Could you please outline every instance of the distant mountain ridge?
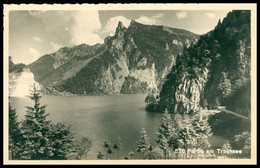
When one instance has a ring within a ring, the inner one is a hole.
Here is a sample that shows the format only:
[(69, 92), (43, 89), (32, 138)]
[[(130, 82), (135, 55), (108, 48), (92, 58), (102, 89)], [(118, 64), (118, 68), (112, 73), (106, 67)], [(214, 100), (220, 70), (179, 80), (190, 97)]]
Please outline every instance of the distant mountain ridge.
[(175, 64), (175, 59), (178, 54), (182, 52), (183, 48), (187, 47), (196, 42), (199, 36), (186, 30), (170, 28), (165, 26), (145, 25), (136, 22), (132, 20), (128, 28), (124, 27), (123, 22), (119, 22), (114, 36), (105, 38), (104, 44), (98, 44), (91, 46), (84, 44), (70, 48), (66, 47), (61, 49), (54, 53), (45, 55), (29, 65), (28, 66), (30, 70), (35, 76), (35, 80), (42, 84), (51, 93), (61, 92), (75, 94), (130, 94), (156, 92), (160, 90), (164, 77), (169, 71), (171, 66)]
[[(50, 82), (54, 82), (60, 79), (63, 72), (64, 74), (67, 70), (72, 68), (75, 63), (75, 65), (82, 64), (82, 61), (90, 59), (95, 56), (96, 53), (101, 52), (102, 48), (103, 45), (98, 44), (93, 46), (89, 46), (85, 44), (80, 45), (69, 48), (70, 47), (64, 47), (60, 49), (56, 52), (51, 54), (44, 55), (34, 62), (28, 65), (29, 69), (35, 74), (35, 79), (41, 83), (45, 86), (51, 85), (53, 83), (47, 83)], [(74, 71), (77, 72), (77, 70)], [(68, 77), (70, 77), (69, 74)]]

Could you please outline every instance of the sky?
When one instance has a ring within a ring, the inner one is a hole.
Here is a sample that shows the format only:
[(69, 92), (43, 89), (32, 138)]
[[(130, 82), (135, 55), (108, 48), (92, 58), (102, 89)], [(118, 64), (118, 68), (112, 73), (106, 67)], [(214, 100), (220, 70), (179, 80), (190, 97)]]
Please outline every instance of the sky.
[(187, 30), (197, 34), (203, 34), (214, 29), (219, 19), (223, 19), (229, 11), (227, 10), (143, 10), (145, 11), (137, 10), (76, 10), (28, 10), (20, 11), (13, 10), (9, 12), (9, 54), (12, 58), (14, 63), (20, 63), (29, 64), (36, 60), (43, 55), (55, 52), (62, 47), (70, 47), (84, 43), (91, 45), (98, 43), (103, 43), (105, 37), (114, 35), (118, 22), (121, 21), (125, 27), (129, 26), (131, 20), (134, 20), (140, 23), (150, 25), (162, 25), (175, 28), (179, 28)]

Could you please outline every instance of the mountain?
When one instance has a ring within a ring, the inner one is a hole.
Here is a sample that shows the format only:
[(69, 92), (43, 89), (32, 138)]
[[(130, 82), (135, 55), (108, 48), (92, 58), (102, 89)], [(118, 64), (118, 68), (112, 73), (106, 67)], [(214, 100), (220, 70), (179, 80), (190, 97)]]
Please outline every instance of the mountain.
[(193, 44), (189, 47), (184, 49), (182, 53), (177, 57), (175, 66), (172, 66), (170, 73), (166, 76), (166, 80), (163, 85), (159, 97), (158, 108), (162, 110), (166, 108), (171, 112), (178, 113), (191, 113), (199, 111), (201, 107), (215, 108), (218, 105), (227, 106), (226, 108), (247, 116), (250, 116), (250, 71), (251, 67), (250, 64), (251, 56), (250, 11), (243, 11), (235, 10), (228, 13), (221, 23), (220, 20), (215, 28), (215, 29), (200, 37), (197, 43)]
[(103, 45), (98, 44), (93, 46), (89, 46), (85, 44), (80, 45), (76, 46), (69, 48), (70, 47), (65, 47), (60, 49), (56, 52), (51, 54), (44, 55), (34, 62), (28, 65), (29, 70), (35, 75), (35, 80), (42, 84), (45, 88), (50, 89), (49, 91), (54, 91), (51, 87), (55, 85), (61, 81), (65, 80), (69, 78), (79, 71), (82, 67), (86, 66), (91, 59), (101, 53), (103, 49)]
[(31, 72), (35, 75), (35, 79), (51, 92), (58, 92), (76, 94), (130, 94), (156, 92), (160, 89), (166, 74), (170, 71), (170, 67), (175, 64), (176, 56), (181, 53), (184, 47), (187, 47), (196, 42), (199, 36), (186, 30), (171, 28), (163, 26), (145, 25), (138, 23), (132, 20), (128, 28), (119, 22), (114, 36), (105, 38), (104, 43), (91, 46), (84, 44), (78, 46), (62, 48), (55, 53), (45, 55), (40, 58), (28, 66)]
[(21, 63), (17, 64), (14, 64), (12, 60), (12, 58), (13, 57), (9, 56), (9, 73), (19, 73), (23, 71), (23, 70), (26, 66), (26, 65)]
[(34, 77), (33, 73), (31, 73), (28, 67), (24, 64), (14, 64), (11, 57), (9, 55), (9, 96), (22, 97), (28, 96), (33, 85), (34, 85), (35, 83), (36, 87), (43, 89), (42, 90), (44, 94), (44, 90), (41, 85), (34, 80)]

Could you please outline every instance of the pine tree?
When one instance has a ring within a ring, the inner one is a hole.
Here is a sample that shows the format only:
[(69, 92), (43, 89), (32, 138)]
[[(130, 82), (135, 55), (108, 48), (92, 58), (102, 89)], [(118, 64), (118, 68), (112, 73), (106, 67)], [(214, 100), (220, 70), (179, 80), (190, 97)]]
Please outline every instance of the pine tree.
[(187, 159), (188, 153), (188, 149), (194, 147), (196, 143), (196, 138), (194, 138), (195, 131), (192, 126), (191, 121), (188, 117), (188, 116), (185, 115), (184, 118), (183, 122), (180, 124), (180, 128), (178, 132), (178, 143), (179, 141), (180, 145), (182, 145), (185, 150), (185, 155)]
[(17, 117), (16, 110), (12, 108), (12, 107), (9, 101), (9, 150), (11, 154), (11, 159), (14, 160), (20, 159), (20, 157), (19, 155), (21, 151), (20, 147), (21, 145), (20, 140), (21, 142), (20, 136), (21, 134), (18, 121), (17, 122)]
[(113, 147), (117, 152), (117, 159), (119, 159), (119, 152), (121, 148), (122, 144), (121, 145), (121, 140), (118, 136), (117, 140), (117, 144), (116, 142)]
[(218, 89), (218, 91), (220, 96), (220, 100), (221, 102), (219, 103), (223, 103), (225, 101), (225, 97), (226, 99), (231, 93), (231, 89), (232, 91), (231, 87), (232, 87), (231, 81), (228, 77), (228, 73), (224, 72), (222, 72), (221, 75), (221, 79), (217, 89)]
[(27, 106), (27, 112), (25, 116), (25, 120), (22, 123), (21, 130), (23, 141), (22, 145), (21, 146), (23, 151), (21, 155), (21, 159), (47, 159), (53, 155), (49, 146), (48, 145), (48, 136), (50, 128), (50, 121), (47, 120), (47, 116), (50, 114), (46, 114), (45, 111), (46, 106), (40, 106), (40, 102), (41, 96), (40, 92), (36, 87), (36, 85), (33, 85), (33, 89), (31, 91), (30, 96), (29, 94), (30, 99), (34, 101), (34, 106), (32, 107)]
[(186, 159), (188, 153), (187, 153), (189, 148), (197, 148), (202, 149), (205, 151), (210, 147), (209, 138), (212, 134), (211, 132), (211, 128), (208, 123), (208, 119), (207, 115), (202, 112), (201, 112), (199, 113), (198, 113), (191, 119), (190, 120), (188, 116), (183, 117), (185, 118), (181, 124), (180, 123), (181, 127), (178, 135), (178, 140), (180, 143), (184, 148), (186, 152)]
[(83, 152), (85, 159), (87, 159), (87, 155), (89, 151), (92, 146), (92, 140), (90, 140), (90, 139), (86, 137), (82, 137), (81, 143), (82, 145)]
[(80, 141), (81, 142), (78, 142), (76, 149), (77, 153), (79, 157), (79, 159), (82, 159), (82, 156), (84, 156), (84, 159), (87, 159), (87, 155), (89, 151), (92, 146), (92, 140), (90, 140), (90, 139), (86, 137), (82, 137)]
[(234, 136), (234, 139), (232, 145), (234, 149), (238, 150), (242, 150), (242, 156), (241, 154), (237, 157), (243, 157), (250, 158), (251, 156), (251, 136), (249, 132), (245, 131), (246, 132), (243, 132), (239, 134)]
[(168, 158), (167, 157), (167, 154), (169, 151), (171, 145), (176, 137), (176, 134), (174, 126), (175, 126), (171, 118), (171, 116), (166, 109), (162, 116), (161, 120), (161, 124), (159, 130), (159, 132), (157, 132), (158, 139), (156, 141), (159, 145), (159, 147), (163, 150), (164, 154), (164, 159)]
[(193, 135), (196, 140), (196, 145), (194, 145), (198, 148), (201, 148), (205, 150), (210, 147), (209, 138), (212, 134), (211, 132), (211, 128), (209, 124), (208, 123), (208, 119), (207, 115), (202, 112), (198, 113), (197, 113), (192, 120), (192, 126), (194, 130), (195, 131)]
[(111, 149), (111, 143), (108, 138), (109, 137), (106, 137), (104, 142), (103, 147), (105, 149), (106, 153), (106, 159), (108, 159), (109, 153), (109, 152)]
[(143, 129), (139, 132), (141, 132), (141, 136), (138, 142), (137, 143), (137, 152), (141, 152), (143, 155), (144, 157), (144, 152), (148, 150), (150, 146), (151, 145), (150, 140), (146, 132), (145, 128), (141, 128)]
[(112, 158), (112, 154), (113, 152), (111, 148), (109, 148), (107, 152), (109, 157), (109, 160), (113, 159)]
[[(231, 143), (230, 145), (229, 141), (227, 141), (222, 145), (221, 149), (226, 151), (225, 152), (225, 153), (229, 150), (232, 150)], [(226, 158), (226, 153), (225, 155), (224, 153), (224, 158)]]
[(131, 151), (127, 154), (129, 155), (131, 160), (132, 160), (134, 156), (134, 152), (132, 151)]
[(151, 145), (150, 144), (149, 151), (149, 159), (152, 159), (152, 151), (153, 149)]
[[(51, 151), (54, 154), (48, 159), (57, 160), (65, 160), (70, 159), (75, 157), (77, 149), (82, 148), (82, 143), (78, 143), (75, 139), (74, 133), (72, 133), (70, 129), (70, 125), (67, 125), (63, 123), (58, 123), (56, 124), (52, 124), (51, 127), (50, 133), (48, 138), (49, 140), (49, 144)], [(84, 154), (85, 150), (83, 150), (82, 155)]]
[(101, 160), (105, 157), (104, 156), (99, 150), (98, 156), (97, 154), (97, 159), (100, 160)]

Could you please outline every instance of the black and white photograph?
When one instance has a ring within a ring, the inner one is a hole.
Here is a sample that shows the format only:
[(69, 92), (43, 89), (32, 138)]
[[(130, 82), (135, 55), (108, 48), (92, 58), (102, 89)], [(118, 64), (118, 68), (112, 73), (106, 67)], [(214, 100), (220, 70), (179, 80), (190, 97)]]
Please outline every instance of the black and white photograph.
[(4, 81), (4, 107), (3, 118), (4, 148), (3, 155), (5, 164), (256, 164), (256, 88), (256, 4), (236, 4), (55, 4), (38, 4), (4, 5)]

